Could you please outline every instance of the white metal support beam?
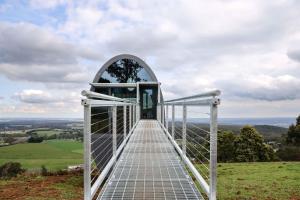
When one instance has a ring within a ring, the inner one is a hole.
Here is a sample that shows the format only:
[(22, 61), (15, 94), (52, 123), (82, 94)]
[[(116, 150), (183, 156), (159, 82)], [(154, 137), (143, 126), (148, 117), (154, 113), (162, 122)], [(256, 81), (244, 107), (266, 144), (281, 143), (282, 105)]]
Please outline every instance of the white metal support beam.
[(91, 200), (91, 108), (90, 104), (83, 103), (84, 109), (84, 200)]
[(217, 108), (218, 104), (211, 104), (210, 111), (211, 115), (210, 116), (210, 190), (209, 199), (212, 200), (216, 200), (217, 182), (217, 128), (217, 117), (218, 113)]

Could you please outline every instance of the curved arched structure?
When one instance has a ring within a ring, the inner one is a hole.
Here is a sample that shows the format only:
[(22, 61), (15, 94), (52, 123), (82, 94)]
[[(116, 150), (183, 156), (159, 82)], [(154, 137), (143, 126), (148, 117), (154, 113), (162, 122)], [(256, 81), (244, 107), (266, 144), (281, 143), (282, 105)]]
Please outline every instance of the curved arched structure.
[(137, 102), (138, 105), (140, 105), (141, 110), (140, 110), (142, 118), (156, 118), (157, 112), (157, 106), (162, 100), (162, 95), (160, 89), (160, 85), (155, 75), (149, 66), (141, 59), (136, 56), (128, 54), (122, 54), (114, 57), (107, 61), (100, 69), (95, 76), (92, 84), (91, 91), (118, 97), (130, 99)]
[[(113, 71), (108, 69), (111, 68), (114, 66), (118, 66), (118, 62), (121, 62), (125, 60), (131, 61), (131, 63), (136, 64), (140, 67), (138, 74), (139, 73), (146, 73), (143, 75), (147, 77), (147, 79), (143, 80), (143, 79), (141, 80), (146, 82), (148, 81), (157, 82), (157, 79), (155, 75), (149, 66), (141, 59), (136, 56), (128, 54), (122, 54), (114, 57), (107, 61), (100, 69), (97, 73), (93, 81), (93, 83), (105, 83), (103, 80), (105, 75), (107, 74), (104, 74)], [(119, 63), (119, 67), (122, 67), (121, 63), (120, 65)], [(117, 81), (118, 83), (123, 82), (121, 81)], [(127, 67), (125, 66), (123, 65), (123, 68)], [(108, 80), (111, 82), (114, 82), (110, 80)], [(132, 82), (137, 82), (136, 80)]]

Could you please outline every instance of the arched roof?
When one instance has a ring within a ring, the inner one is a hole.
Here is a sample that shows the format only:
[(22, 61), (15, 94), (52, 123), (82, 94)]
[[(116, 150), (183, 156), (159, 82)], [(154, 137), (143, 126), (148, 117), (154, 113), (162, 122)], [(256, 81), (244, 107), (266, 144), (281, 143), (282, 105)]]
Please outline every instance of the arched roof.
[(112, 58), (105, 63), (100, 69), (95, 76), (93, 83), (99, 83), (101, 77), (108, 67), (113, 64), (113, 63), (118, 61), (122, 59), (129, 59), (133, 60), (143, 67), (145, 70), (149, 75), (152, 80), (152, 81), (157, 82), (157, 79), (153, 71), (152, 70), (143, 60), (136, 56), (128, 54), (121, 54)]

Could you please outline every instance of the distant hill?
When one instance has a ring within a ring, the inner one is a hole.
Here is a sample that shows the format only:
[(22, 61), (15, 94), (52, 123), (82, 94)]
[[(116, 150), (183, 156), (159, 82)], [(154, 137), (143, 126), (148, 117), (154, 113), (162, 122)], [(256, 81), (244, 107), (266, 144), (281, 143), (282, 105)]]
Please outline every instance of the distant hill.
[[(253, 127), (261, 134), (263, 135), (265, 140), (268, 141), (276, 141), (280, 142), (282, 139), (282, 134), (286, 134), (288, 130), (288, 128), (278, 127), (280, 126), (266, 125), (254, 125)], [(231, 131), (236, 134), (239, 134), (241, 129), (244, 126), (242, 125), (225, 125), (221, 124), (217, 126), (219, 130), (224, 131), (226, 130)], [(209, 129), (209, 125), (208, 124), (198, 123), (197, 126), (207, 130)], [(175, 124), (178, 126), (180, 126), (181, 125), (180, 121)], [(197, 124), (195, 123), (194, 123), (192, 124)]]
[[(254, 125), (253, 127), (261, 134), (264, 136), (265, 140), (269, 141), (273, 140), (280, 141), (282, 136), (282, 134), (286, 134), (288, 130), (287, 128), (279, 127), (280, 126), (266, 125)], [(235, 133), (238, 134), (243, 126), (241, 125), (219, 125), (219, 129), (222, 130), (230, 130)]]
[(277, 127), (279, 126), (265, 125), (255, 125), (254, 127), (264, 136), (265, 140), (281, 140), (282, 135), (287, 133), (288, 129), (289, 128)]

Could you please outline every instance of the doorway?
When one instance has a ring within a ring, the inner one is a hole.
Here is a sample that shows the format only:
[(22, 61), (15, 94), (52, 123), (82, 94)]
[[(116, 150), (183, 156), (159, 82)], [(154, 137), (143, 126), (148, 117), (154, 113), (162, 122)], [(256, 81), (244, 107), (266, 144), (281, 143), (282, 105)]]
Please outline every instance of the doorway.
[(156, 119), (157, 107), (157, 90), (158, 92), (157, 86), (141, 85), (140, 86), (139, 90), (140, 94), (140, 97), (141, 119)]

